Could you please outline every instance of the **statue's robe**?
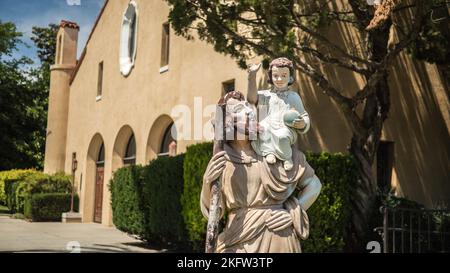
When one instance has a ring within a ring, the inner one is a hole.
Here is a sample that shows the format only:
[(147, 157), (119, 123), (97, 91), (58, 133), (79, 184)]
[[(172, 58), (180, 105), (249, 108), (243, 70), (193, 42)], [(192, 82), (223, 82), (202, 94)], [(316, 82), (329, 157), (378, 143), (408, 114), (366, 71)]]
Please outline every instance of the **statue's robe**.
[[(218, 238), (217, 252), (237, 252), (260, 253), (280, 252), (284, 253), (301, 252), (300, 239), (307, 239), (309, 232), (309, 221), (305, 210), (301, 208), (297, 198), (301, 195), (303, 182), (314, 177), (314, 170), (307, 162), (305, 156), (301, 151), (294, 149), (293, 157), (294, 167), (291, 171), (285, 171), (281, 161), (274, 164), (268, 164), (263, 157), (256, 154), (249, 156), (242, 156), (229, 145), (225, 145), (227, 162), (221, 178), (222, 188), (222, 213), (225, 208), (228, 212), (228, 220), (225, 228)], [(283, 230), (275, 232), (267, 227), (265, 222), (274, 210), (285, 210), (290, 213), (294, 224)], [(207, 218), (210, 199), (210, 186), (203, 183), (201, 198), (201, 208), (203, 213)]]

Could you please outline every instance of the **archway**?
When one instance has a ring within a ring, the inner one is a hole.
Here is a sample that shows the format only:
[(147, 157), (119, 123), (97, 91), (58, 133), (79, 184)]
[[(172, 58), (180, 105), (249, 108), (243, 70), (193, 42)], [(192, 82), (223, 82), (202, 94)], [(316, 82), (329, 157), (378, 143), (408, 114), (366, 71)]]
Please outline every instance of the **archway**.
[(94, 209), (94, 222), (101, 223), (102, 221), (102, 210), (103, 196), (104, 174), (105, 153), (104, 149), (104, 145), (103, 142), (98, 153), (96, 164), (95, 188)]
[(83, 214), (85, 222), (94, 222), (101, 223), (102, 220), (104, 183), (104, 173), (105, 151), (105, 147), (103, 139), (101, 135), (97, 132), (93, 137), (89, 145), (86, 163), (86, 180), (83, 202)]
[(126, 165), (132, 165), (136, 163), (136, 139), (134, 133), (132, 129), (129, 125), (124, 125), (119, 131), (115, 140), (112, 158), (112, 170), (113, 172), (119, 168)]
[(169, 155), (174, 155), (176, 152), (176, 128), (174, 122), (170, 116), (166, 115), (162, 115), (155, 120), (150, 131), (147, 142), (146, 157), (146, 161), (148, 162), (158, 156)]

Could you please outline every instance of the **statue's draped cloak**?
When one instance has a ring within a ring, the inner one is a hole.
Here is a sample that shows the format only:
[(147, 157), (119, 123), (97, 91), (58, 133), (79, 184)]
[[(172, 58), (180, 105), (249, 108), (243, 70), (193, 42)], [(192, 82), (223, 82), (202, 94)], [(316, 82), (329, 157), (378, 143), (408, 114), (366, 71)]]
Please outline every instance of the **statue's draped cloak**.
[[(307, 214), (300, 206), (297, 198), (302, 189), (301, 186), (306, 179), (314, 177), (314, 170), (307, 162), (305, 156), (301, 151), (294, 149), (293, 154), (294, 169), (285, 172), (281, 161), (274, 164), (268, 164), (263, 157), (256, 154), (249, 156), (241, 155), (229, 146), (225, 145), (227, 162), (221, 178), (222, 188), (222, 208), (226, 207), (228, 213), (228, 221), (224, 230), (219, 236), (217, 252), (248, 252), (252, 253), (283, 252), (301, 252), (300, 239), (307, 239), (309, 232), (309, 222)], [(274, 210), (285, 210), (290, 213), (294, 224), (283, 230), (275, 232), (266, 227), (265, 222)], [(205, 183), (202, 188), (201, 205), (203, 214), (207, 217), (210, 197), (208, 187)]]

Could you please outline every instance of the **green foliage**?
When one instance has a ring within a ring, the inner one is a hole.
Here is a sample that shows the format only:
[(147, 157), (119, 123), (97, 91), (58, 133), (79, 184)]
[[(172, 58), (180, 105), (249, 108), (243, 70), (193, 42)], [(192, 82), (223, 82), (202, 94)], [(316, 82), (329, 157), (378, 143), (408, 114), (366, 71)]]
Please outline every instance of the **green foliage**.
[(189, 240), (191, 243), (194, 250), (198, 251), (204, 249), (204, 242), (206, 235), (206, 227), (207, 221), (202, 214), (200, 208), (200, 196), (203, 178), (203, 175), (212, 156), (213, 144), (209, 142), (193, 145), (188, 147), (186, 153), (184, 163), (184, 190), (181, 198), (182, 206), (182, 212), (186, 226)]
[[(215, 50), (221, 53), (227, 54), (236, 59), (240, 67), (246, 68), (247, 55), (250, 49), (261, 55), (268, 55), (268, 50), (274, 52), (278, 55), (283, 55), (289, 57), (294, 54), (294, 48), (291, 46), (293, 37), (292, 26), (286, 22), (292, 20), (289, 10), (293, 9), (294, 2), (290, 0), (264, 1), (250, 1), (246, 0), (229, 2), (217, 1), (198, 1), (166, 0), (172, 8), (169, 14), (169, 20), (176, 33), (188, 39), (192, 39), (193, 37), (190, 31), (193, 27), (197, 29), (199, 38), (213, 44)], [(258, 46), (253, 46), (237, 35), (234, 34), (238, 32), (238, 25), (246, 22), (252, 26), (251, 37), (258, 37), (255, 40)], [(258, 15), (259, 20), (253, 20), (253, 23), (249, 23), (243, 19), (242, 13), (253, 11)]]
[(17, 50), (17, 45), (21, 43), (22, 34), (16, 30), (16, 26), (9, 22), (4, 23), (0, 22), (0, 121), (0, 148), (0, 170), (6, 170), (16, 168), (42, 168), (45, 145), (47, 110), (49, 79), (49, 56), (54, 54), (54, 48), (50, 45), (56, 36), (56, 30), (54, 26), (50, 26), (47, 30), (43, 28), (34, 28), (32, 40), (35, 40), (42, 62), (41, 67), (32, 69), (28, 66), (34, 63), (27, 57), (15, 58), (13, 53)]
[(25, 178), (22, 183), (19, 184), (16, 190), (16, 208), (18, 212), (23, 212), (25, 201), (31, 195), (37, 193), (71, 193), (72, 187), (71, 178), (63, 173), (59, 173), (54, 175), (48, 175), (41, 173), (36, 173)]
[[(307, 153), (307, 160), (314, 169), (323, 186), (318, 199), (308, 211), (311, 226), (310, 237), (302, 243), (303, 251), (308, 252), (343, 252), (346, 246), (349, 224), (351, 220), (351, 200), (353, 185), (357, 177), (357, 173), (354, 161), (350, 155), (323, 153), (319, 154)], [(183, 215), (190, 240), (195, 250), (202, 250), (204, 243), (207, 222), (200, 210), (199, 201), (202, 183), (202, 178), (212, 154), (212, 143), (203, 143), (188, 147), (184, 163), (184, 176), (185, 184), (182, 198), (183, 210)]]
[(186, 242), (186, 234), (184, 222), (181, 213), (181, 207), (180, 198), (183, 191), (183, 163), (184, 155), (180, 155), (175, 157), (160, 157), (152, 161), (146, 166), (130, 166), (119, 169), (115, 172), (110, 184), (111, 197), (111, 201), (113, 212), (113, 222), (116, 227), (123, 231), (137, 236), (145, 240), (154, 242), (171, 243), (183, 246)]
[(144, 167), (142, 177), (143, 181), (142, 186), (143, 202), (143, 206), (145, 218), (145, 231), (144, 238), (148, 240), (155, 240), (165, 242), (179, 243), (184, 241), (186, 237), (185, 224), (181, 212), (181, 206), (180, 199), (183, 192), (183, 163), (184, 155), (179, 155), (175, 157), (161, 157), (151, 162), (148, 166)]
[[(67, 193), (37, 193), (31, 195), (30, 198), (26, 199), (25, 205), (24, 212), (25, 217), (34, 221), (60, 221), (63, 213), (69, 211), (71, 206), (71, 194)], [(76, 194), (74, 197), (74, 209), (78, 208), (79, 199)]]
[(144, 233), (144, 213), (142, 203), (142, 171), (143, 167), (139, 166), (128, 166), (118, 169), (114, 174), (109, 186), (111, 193), (111, 203), (113, 214), (113, 223), (119, 230), (142, 237)]
[(38, 49), (37, 51), (39, 59), (40, 59), (42, 64), (46, 66), (49, 66), (55, 63), (56, 42), (57, 34), (59, 27), (57, 24), (50, 24), (46, 27), (39, 27), (35, 26), (32, 28), (32, 32), (33, 36), (31, 38), (34, 43)]
[(71, 181), (69, 177), (63, 174), (48, 175), (34, 170), (14, 170), (9, 172), (3, 172), (10, 177), (5, 180), (6, 203), (11, 212), (16, 212), (23, 213), (26, 200), (33, 194), (38, 193), (71, 193)]
[(2, 23), (0, 20), (0, 58), (4, 55), (12, 56), (13, 51), (17, 48), (17, 44), (21, 42), (20, 38), (22, 35), (22, 33), (18, 32), (16, 27), (14, 23), (10, 22), (8, 22)]
[(39, 175), (38, 171), (31, 169), (29, 170), (13, 170), (0, 172), (0, 177), (3, 177), (2, 182), (0, 179), (0, 184), (4, 183), (5, 203), (9, 209), (12, 213), (16, 212), (17, 206), (17, 189), (19, 186), (28, 176)]
[(322, 153), (318, 154), (306, 153), (307, 161), (314, 169), (322, 184), (322, 189), (318, 198), (308, 211), (308, 215), (310, 220), (310, 237), (301, 243), (305, 252), (341, 252), (345, 250), (348, 237), (350, 233), (349, 229), (351, 220), (351, 200), (355, 183), (357, 179), (357, 172), (354, 160), (350, 155), (338, 154)]
[(444, 65), (450, 63), (450, 45), (449, 14), (445, 0), (432, 0), (427, 3), (432, 6), (432, 11), (425, 22), (417, 39), (410, 46), (409, 50), (415, 58), (429, 62)]
[(18, 184), (19, 186), (19, 181), (16, 179), (7, 179), (6, 178), (5, 183), (6, 204), (11, 213), (15, 213), (16, 211), (16, 191)]
[(28, 175), (32, 173), (36, 173), (37, 171), (32, 169), (26, 170), (18, 170), (14, 169), (14, 170), (5, 171), (1, 171), (0, 174), (0, 205), (6, 205), (6, 201), (5, 184), (5, 180), (14, 180)]

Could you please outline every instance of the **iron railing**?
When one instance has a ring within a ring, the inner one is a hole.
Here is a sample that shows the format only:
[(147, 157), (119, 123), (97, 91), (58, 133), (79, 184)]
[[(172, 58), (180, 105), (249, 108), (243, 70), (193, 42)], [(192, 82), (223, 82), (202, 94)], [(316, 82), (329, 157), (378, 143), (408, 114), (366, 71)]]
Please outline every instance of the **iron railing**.
[(441, 252), (446, 253), (450, 252), (450, 210), (431, 210), (423, 209), (395, 208), (381, 207), (380, 209), (383, 214), (383, 227), (374, 228), (381, 235), (383, 242), (383, 253), (420, 253)]

